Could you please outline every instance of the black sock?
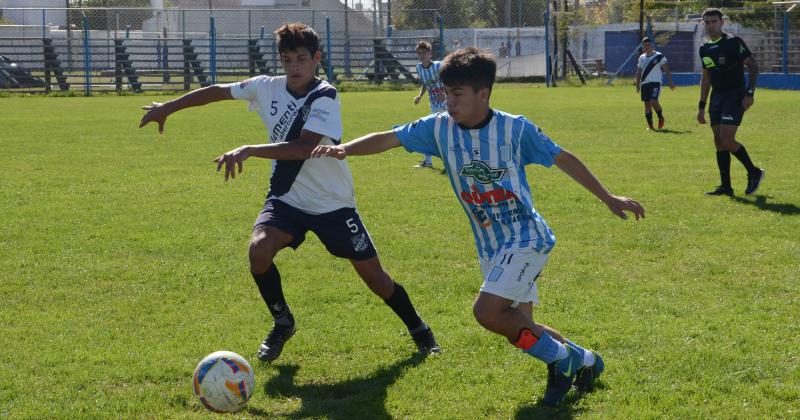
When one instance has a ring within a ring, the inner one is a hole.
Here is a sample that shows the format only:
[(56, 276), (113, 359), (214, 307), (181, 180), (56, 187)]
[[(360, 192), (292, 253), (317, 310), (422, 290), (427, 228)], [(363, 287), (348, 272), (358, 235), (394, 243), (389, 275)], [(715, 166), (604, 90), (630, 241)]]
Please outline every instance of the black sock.
[(646, 121), (647, 119), (648, 126), (652, 127), (653, 125), (652, 112), (646, 112), (645, 115)]
[(290, 324), (294, 321), (287, 304), (282, 290), (280, 274), (275, 264), (272, 264), (266, 272), (261, 274), (252, 274), (261, 295), (276, 323), (277, 324)]
[(663, 119), (663, 117), (662, 110), (657, 110), (655, 111), (659, 119)]
[(744, 165), (748, 172), (749, 173), (754, 173), (757, 169), (752, 162), (747, 151), (746, 150), (744, 145), (741, 146), (737, 151), (733, 152), (734, 156)]
[(730, 188), (731, 187), (730, 172), (730, 153), (727, 151), (717, 151), (716, 154), (717, 163), (719, 168), (720, 177), (722, 186)]
[(395, 282), (395, 288), (394, 292), (390, 298), (383, 300), (401, 319), (407, 327), (409, 331), (414, 332), (424, 324), (422, 320), (416, 312), (405, 289), (399, 283)]

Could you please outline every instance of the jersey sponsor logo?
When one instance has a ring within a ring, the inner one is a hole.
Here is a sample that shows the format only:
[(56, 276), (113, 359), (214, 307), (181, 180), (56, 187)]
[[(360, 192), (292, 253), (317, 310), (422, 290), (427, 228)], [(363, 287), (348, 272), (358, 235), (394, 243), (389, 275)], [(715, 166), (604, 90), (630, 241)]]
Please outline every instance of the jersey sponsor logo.
[(726, 57), (723, 55), (721, 55), (718, 57), (718, 61), (720, 65), (725, 65), (726, 63)]
[(491, 218), (489, 214), (485, 209), (481, 208), (471, 208), (472, 216), (481, 227), (486, 228), (490, 226), (492, 222)]
[(284, 138), (288, 132), (294, 119), (293, 117), (297, 114), (297, 105), (294, 101), (287, 103), (286, 109), (276, 124), (273, 129), (271, 138), (273, 142), (278, 142), (292, 139), (286, 139)]
[(459, 172), (459, 175), (467, 177), (471, 177), (481, 184), (489, 184), (498, 181), (504, 177), (507, 172), (507, 168), (498, 168), (496, 169), (491, 167), (484, 162), (479, 160), (472, 160), (469, 164), (462, 166)]
[(518, 196), (513, 191), (502, 188), (486, 191), (480, 191), (474, 185), (472, 188), (472, 192), (462, 191), (460, 195), (464, 201), (470, 204), (482, 205), (483, 204), (497, 204), (513, 200), (519, 200)]
[(351, 241), (353, 245), (354, 250), (357, 252), (362, 252), (367, 250), (369, 246), (369, 242), (367, 238), (366, 233), (362, 233), (351, 237)]

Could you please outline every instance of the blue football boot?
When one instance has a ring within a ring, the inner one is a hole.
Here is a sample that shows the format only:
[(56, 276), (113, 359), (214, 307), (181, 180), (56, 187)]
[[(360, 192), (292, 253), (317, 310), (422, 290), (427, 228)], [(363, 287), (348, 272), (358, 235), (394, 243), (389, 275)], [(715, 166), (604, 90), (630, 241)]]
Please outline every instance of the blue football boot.
[(575, 377), (577, 373), (583, 365), (583, 351), (565, 344), (568, 354), (566, 358), (549, 364), (547, 368), (548, 370), (547, 384), (542, 402), (546, 405), (555, 406), (560, 403), (572, 387)]
[(582, 393), (591, 392), (594, 388), (594, 381), (599, 378), (599, 377), (604, 370), (604, 363), (602, 358), (597, 352), (592, 352), (595, 357), (595, 364), (589, 367), (583, 367), (578, 370), (575, 380), (575, 385), (578, 392)]

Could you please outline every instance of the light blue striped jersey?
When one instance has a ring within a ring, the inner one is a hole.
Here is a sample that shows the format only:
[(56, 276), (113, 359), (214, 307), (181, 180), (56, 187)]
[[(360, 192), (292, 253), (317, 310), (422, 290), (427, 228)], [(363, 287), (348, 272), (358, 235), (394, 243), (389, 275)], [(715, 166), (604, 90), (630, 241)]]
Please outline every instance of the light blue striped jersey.
[(525, 172), (525, 165), (536, 163), (548, 167), (553, 165), (555, 156), (561, 152), (561, 148), (542, 132), (538, 127), (521, 116), (513, 115), (493, 109), (485, 121), (478, 127), (471, 129), (462, 128), (446, 113), (433, 114), (408, 124), (395, 127), (394, 132), (407, 151), (436, 155), (442, 159), (453, 189), (470, 220), (479, 257), (489, 259), (508, 249), (531, 248), (542, 254), (549, 253), (555, 244), (555, 236), (544, 220), (533, 207), (533, 199)]
[(431, 61), (430, 67), (425, 68), (420, 62), (415, 66), (421, 83), (427, 89), (429, 96), (429, 101), (431, 112), (446, 111), (446, 101), (438, 102), (435, 97), (440, 93), (444, 94), (444, 87), (442, 83), (439, 79), (439, 73), (441, 65), (441, 61)]

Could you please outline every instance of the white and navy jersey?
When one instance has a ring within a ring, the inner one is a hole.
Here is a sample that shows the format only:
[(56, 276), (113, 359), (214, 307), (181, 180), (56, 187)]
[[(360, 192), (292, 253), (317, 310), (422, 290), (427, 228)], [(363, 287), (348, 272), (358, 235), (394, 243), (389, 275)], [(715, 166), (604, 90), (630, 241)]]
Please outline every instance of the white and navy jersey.
[(562, 150), (536, 126), (521, 116), (511, 115), (501, 111), (493, 110), (479, 127), (470, 129), (462, 128), (446, 113), (433, 114), (406, 125), (395, 127), (394, 132), (407, 151), (436, 155), (442, 159), (453, 189), (470, 220), (479, 257), (489, 259), (507, 249), (532, 249), (544, 255), (555, 246), (555, 236), (544, 220), (533, 207), (533, 198), (527, 181), (524, 166), (533, 163), (549, 167), (554, 164), (554, 159)]
[[(267, 130), (270, 144), (298, 140), (303, 129), (324, 136), (320, 144), (339, 145), (343, 132), (339, 100), (336, 89), (325, 81), (318, 78), (305, 96), (297, 97), (287, 90), (286, 77), (257, 76), (238, 83), (227, 84), (234, 99), (249, 100), (249, 110), (258, 112)], [(311, 214), (327, 213), (344, 207), (355, 208), (352, 176), (346, 162), (335, 159), (309, 159), (305, 160), (273, 160), (268, 197), (273, 197)]]
[(435, 97), (440, 93), (444, 93), (444, 87), (439, 78), (439, 73), (441, 65), (441, 61), (431, 61), (431, 64), (426, 68), (420, 62), (415, 66), (421, 83), (427, 89), (429, 96), (429, 101), (431, 112), (446, 111), (446, 101), (438, 102)]
[(649, 56), (645, 54), (640, 55), (638, 62), (638, 68), (642, 70), (642, 73), (640, 81), (640, 85), (647, 83), (662, 83), (662, 66), (667, 64), (667, 58), (661, 53), (657, 51), (653, 54)]

